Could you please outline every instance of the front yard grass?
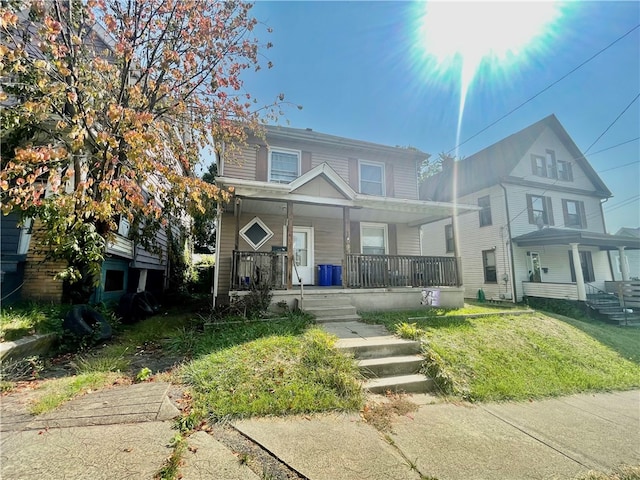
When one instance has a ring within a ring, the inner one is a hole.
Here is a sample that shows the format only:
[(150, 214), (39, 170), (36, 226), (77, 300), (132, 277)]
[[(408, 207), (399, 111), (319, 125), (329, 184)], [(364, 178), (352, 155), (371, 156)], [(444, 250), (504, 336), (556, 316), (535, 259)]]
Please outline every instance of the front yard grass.
[[(185, 383), (191, 386), (193, 399), (193, 413), (196, 421), (207, 419), (215, 421), (259, 415), (307, 413), (334, 410), (356, 410), (362, 407), (364, 400), (357, 368), (351, 359), (333, 349), (334, 339), (319, 328), (301, 329), (295, 325), (280, 325), (273, 334), (242, 343), (234, 342), (188, 363), (180, 369), (179, 376)], [(214, 340), (215, 335), (211, 335), (210, 341)]]
[(110, 342), (72, 356), (67, 363), (68, 374), (60, 378), (39, 381), (30, 410), (34, 414), (42, 414), (87, 391), (139, 381), (159, 372), (159, 378), (184, 384), (190, 391), (192, 406), (187, 423), (246, 416), (360, 409), (364, 402), (359, 373), (352, 360), (333, 349), (333, 338), (313, 325), (309, 316), (292, 313), (280, 318), (263, 321), (248, 321), (242, 318), (227, 318), (225, 322), (203, 325), (204, 319), (193, 312), (172, 311), (165, 315), (159, 315), (136, 324), (117, 328), (115, 336)]
[(434, 379), (444, 393), (479, 401), (520, 400), (590, 391), (624, 390), (640, 387), (640, 355), (637, 348), (640, 343), (640, 329), (624, 328), (581, 319), (555, 318), (538, 312), (519, 316), (506, 314), (477, 318), (460, 318), (459, 311), (419, 311), (411, 312), (367, 313), (362, 316), (368, 322), (385, 324), (388, 329), (423, 338), (427, 363), (426, 370)]

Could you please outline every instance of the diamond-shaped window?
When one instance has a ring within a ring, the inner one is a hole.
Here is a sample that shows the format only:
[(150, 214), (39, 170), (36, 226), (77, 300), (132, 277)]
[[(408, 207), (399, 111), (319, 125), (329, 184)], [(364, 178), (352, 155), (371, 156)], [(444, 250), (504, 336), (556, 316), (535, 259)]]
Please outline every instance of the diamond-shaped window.
[(273, 236), (273, 232), (267, 227), (265, 223), (261, 221), (258, 217), (255, 217), (240, 230), (240, 235), (254, 250), (258, 250), (263, 245)]

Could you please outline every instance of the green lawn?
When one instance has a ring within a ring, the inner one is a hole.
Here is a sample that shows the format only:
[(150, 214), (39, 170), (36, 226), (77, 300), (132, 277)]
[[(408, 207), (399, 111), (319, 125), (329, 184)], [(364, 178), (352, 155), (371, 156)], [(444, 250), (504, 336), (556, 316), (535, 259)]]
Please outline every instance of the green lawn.
[(227, 342), (219, 348), (210, 348), (217, 336), (213, 334), (203, 341), (214, 353), (207, 354), (187, 364), (181, 369), (179, 376), (185, 383), (191, 386), (193, 398), (193, 412), (198, 420), (206, 418), (217, 420), (258, 415), (303, 413), (333, 410), (358, 410), (363, 404), (363, 397), (357, 368), (351, 359), (337, 352), (333, 347), (334, 339), (319, 328), (301, 328), (289, 322), (282, 324), (266, 324), (255, 326), (261, 330), (272, 329), (273, 334), (242, 342)]
[(562, 317), (555, 318), (539, 313), (515, 316), (506, 314), (479, 318), (460, 318), (455, 311), (437, 314), (431, 313), (429, 318), (407, 322), (407, 318), (425, 316), (423, 311), (363, 314), (367, 321), (385, 324), (389, 330), (415, 334), (416, 329), (425, 342), (425, 354), (428, 360), (426, 368), (444, 392), (480, 401), (497, 400), (519, 400), (589, 391), (621, 390), (640, 387), (640, 330)]

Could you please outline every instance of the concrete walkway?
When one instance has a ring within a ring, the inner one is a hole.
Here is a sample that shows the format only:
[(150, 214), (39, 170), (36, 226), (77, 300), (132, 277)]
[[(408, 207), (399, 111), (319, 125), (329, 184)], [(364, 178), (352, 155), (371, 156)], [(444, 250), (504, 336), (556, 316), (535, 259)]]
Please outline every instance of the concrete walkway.
[(640, 390), (607, 394), (579, 395), (537, 402), (476, 405), (443, 403), (422, 406), (412, 415), (396, 419), (392, 434), (382, 434), (355, 415), (325, 415), (310, 418), (267, 418), (241, 421), (235, 424), (238, 429), (308, 478), (313, 480), (404, 479), (419, 479), (420, 475), (441, 480), (466, 479), (514, 479), (537, 478), (571, 479), (590, 470), (609, 471), (623, 464), (640, 466)]
[[(251, 419), (235, 422), (236, 429), (310, 480), (419, 479), (420, 475), (441, 480), (474, 479), (573, 478), (590, 470), (608, 471), (623, 464), (640, 465), (640, 390), (624, 392), (579, 395), (534, 402), (473, 405), (445, 403), (422, 395), (407, 398), (421, 405), (416, 412), (394, 419), (392, 433), (381, 433), (363, 421), (359, 414), (330, 414), (296, 417)], [(170, 441), (176, 433), (171, 418), (177, 414), (168, 383), (145, 383), (94, 392), (69, 402), (55, 412), (38, 417), (29, 417), (19, 396), (2, 396), (0, 424), (0, 478), (16, 480), (45, 479), (152, 479), (172, 452)], [(260, 477), (239, 461), (238, 456), (207, 432), (197, 432), (190, 437), (180, 470), (183, 480), (205, 479), (252, 480)]]

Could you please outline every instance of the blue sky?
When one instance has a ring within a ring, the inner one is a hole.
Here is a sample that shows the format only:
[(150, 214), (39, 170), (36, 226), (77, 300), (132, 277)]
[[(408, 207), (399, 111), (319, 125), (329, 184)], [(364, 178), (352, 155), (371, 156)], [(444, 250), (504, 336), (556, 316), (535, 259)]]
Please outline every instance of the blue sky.
[[(246, 89), (265, 103), (282, 92), (290, 102), (304, 106), (302, 110), (287, 108), (280, 124), (352, 138), (390, 145), (413, 146), (433, 155), (455, 148), (461, 83), (456, 75), (443, 76), (438, 74), (417, 33), (421, 4), (409, 2), (287, 2), (257, 1), (253, 13), (260, 21), (273, 29), (273, 33), (259, 36), (275, 45), (265, 54), (275, 67), (246, 78)], [(562, 16), (530, 53), (512, 59), (508, 67), (501, 68), (484, 66), (471, 84), (462, 121), (460, 140), (467, 139), (550, 85), (640, 23), (640, 1), (623, 2), (572, 2), (564, 7)], [(467, 156), (554, 112), (583, 153), (592, 144), (640, 92), (640, 27), (560, 82), (506, 118), (460, 147), (459, 154)], [(601, 152), (596, 152), (640, 136), (640, 99), (636, 101), (591, 149), (587, 158), (613, 193), (613, 197), (603, 204), (608, 231), (613, 234), (621, 227), (640, 227), (640, 145), (638, 140)], [(461, 16), (465, 16), (465, 2), (458, 2)]]

